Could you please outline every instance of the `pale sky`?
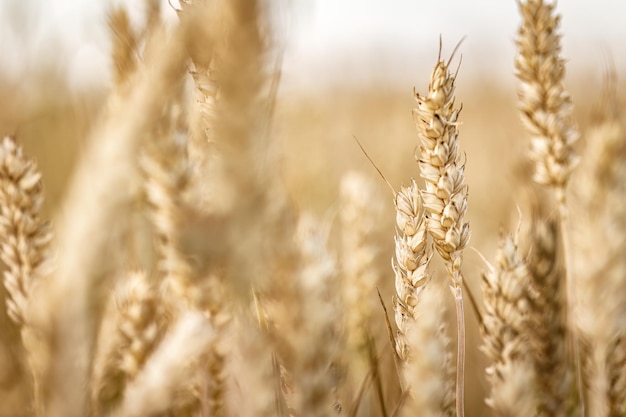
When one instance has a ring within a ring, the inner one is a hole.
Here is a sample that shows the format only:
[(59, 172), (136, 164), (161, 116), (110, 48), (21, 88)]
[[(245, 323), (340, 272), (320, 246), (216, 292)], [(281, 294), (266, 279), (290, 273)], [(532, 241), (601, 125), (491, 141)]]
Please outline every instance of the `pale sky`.
[[(430, 68), (436, 57), (439, 35), (444, 39), (444, 53), (449, 53), (462, 37), (466, 37), (461, 49), (463, 57), (463, 71), (469, 75), (479, 74), (504, 80), (512, 79), (513, 41), (519, 20), (516, 0), (267, 0), (271, 3), (283, 5), (279, 17), (286, 40), (283, 79), (286, 84), (315, 86), (330, 81), (370, 82), (382, 78), (391, 78), (395, 83), (413, 85), (415, 72)], [(119, 4), (125, 0), (92, 1), (80, 0), (2, 0), (0, 6), (0, 74), (16, 79), (33, 68), (52, 63), (65, 66), (68, 80), (77, 88), (90, 84), (107, 82), (107, 69), (110, 65), (105, 18), (107, 7), (114, 1)], [(563, 17), (562, 28), (564, 52), (570, 73), (593, 70), (601, 72), (607, 57), (612, 57), (620, 68), (626, 67), (626, 54), (622, 53), (626, 40), (626, 25), (623, 18), (626, 13), (626, 2), (615, 0), (561, 0), (557, 7)], [(143, 0), (126, 0), (135, 9), (140, 9)]]

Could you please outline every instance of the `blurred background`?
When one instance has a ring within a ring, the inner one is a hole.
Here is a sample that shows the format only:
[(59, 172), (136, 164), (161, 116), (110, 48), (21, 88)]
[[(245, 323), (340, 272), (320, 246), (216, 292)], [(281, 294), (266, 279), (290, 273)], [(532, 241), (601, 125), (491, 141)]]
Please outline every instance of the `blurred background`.
[[(266, 1), (274, 8), (285, 51), (283, 86), (301, 86), (319, 87), (330, 82), (367, 84), (384, 80), (405, 88), (418, 80), (419, 71), (428, 69), (436, 55), (439, 35), (450, 50), (461, 38), (466, 37), (462, 50), (464, 59), (463, 70), (464, 77), (483, 77), (492, 81), (511, 82), (515, 32), (519, 20), (515, 1), (487, 0), (449, 0), (435, 1), (413, 0), (290, 0)], [(110, 62), (108, 52), (109, 38), (106, 26), (106, 12), (111, 5), (124, 3), (134, 10), (134, 18), (140, 21), (143, 2), (139, 0), (86, 2), (79, 0), (60, 0), (45, 2), (34, 0), (7, 0), (0, 3), (0, 48), (3, 58), (0, 63), (0, 76), (14, 80), (43, 67), (63, 67), (68, 83), (77, 88), (91, 87), (108, 82)], [(598, 70), (606, 59), (613, 59), (620, 69), (626, 64), (626, 58), (620, 54), (626, 35), (622, 17), (626, 12), (626, 4), (612, 0), (585, 1), (571, 0), (559, 2), (558, 8), (563, 17), (564, 52), (570, 64), (570, 75), (579, 75)], [(164, 0), (164, 13), (173, 18), (172, 7)], [(175, 8), (178, 0), (170, 0)]]

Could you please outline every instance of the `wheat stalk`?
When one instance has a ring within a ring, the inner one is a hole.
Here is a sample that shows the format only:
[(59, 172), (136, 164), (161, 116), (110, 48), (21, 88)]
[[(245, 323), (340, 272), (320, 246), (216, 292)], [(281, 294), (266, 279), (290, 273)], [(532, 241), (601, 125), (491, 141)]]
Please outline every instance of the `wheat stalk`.
[(151, 415), (156, 415), (167, 412), (180, 394), (180, 387), (185, 386), (188, 379), (192, 377), (200, 359), (215, 336), (209, 323), (199, 312), (184, 312), (156, 350), (150, 357), (141, 371), (128, 386), (123, 400), (118, 409), (114, 411), (111, 415), (115, 417), (129, 417)]
[(341, 264), (343, 305), (346, 327), (346, 342), (351, 365), (350, 374), (353, 383), (360, 383), (365, 376), (365, 366), (367, 358), (367, 347), (370, 330), (370, 322), (374, 308), (373, 299), (374, 291), (380, 275), (376, 262), (379, 251), (374, 234), (381, 207), (372, 183), (363, 175), (356, 172), (349, 172), (342, 178), (340, 188), (341, 209), (340, 213), (341, 227)]
[(458, 116), (461, 109), (454, 109), (454, 95), (456, 74), (449, 72), (449, 64), (441, 60), (440, 55), (431, 75), (427, 96), (415, 95), (418, 105), (414, 112), (420, 144), (420, 155), (418, 160), (422, 178), (424, 178), (426, 187), (422, 194), (427, 215), (427, 224), (428, 232), (433, 238), (436, 250), (445, 262), (452, 282), (451, 287), (455, 301), (457, 316), (458, 345), (457, 350), (457, 408), (457, 417), (464, 417), (465, 322), (463, 304), (463, 280), (461, 268), (463, 250), (469, 240), (470, 235), (469, 224), (465, 221), (468, 189), (464, 179), (464, 164), (460, 161), (458, 133)]
[(529, 288), (529, 324), (527, 332), (534, 354), (534, 360), (538, 384), (539, 410), (543, 416), (564, 416), (566, 411), (565, 405), (569, 393), (570, 381), (565, 351), (566, 332), (563, 299), (561, 287), (562, 270), (558, 259), (558, 223), (548, 217), (542, 217), (542, 213), (535, 213), (529, 234), (530, 252), (527, 261), (530, 279)]
[(29, 306), (33, 303), (32, 288), (46, 272), (46, 266), (52, 234), (48, 223), (42, 221), (40, 213), (44, 197), (41, 176), (36, 164), (24, 155), (23, 150), (12, 137), (4, 137), (0, 143), (0, 235), (4, 241), (0, 245), (0, 258), (7, 268), (3, 280), (7, 296), (5, 300), (8, 315), (12, 321), (20, 327), (22, 342), (26, 350), (33, 380), (34, 406), (36, 414), (40, 414), (42, 405), (40, 386), (40, 371), (38, 364), (36, 335), (29, 317)]
[(405, 361), (402, 366), (402, 374), (409, 396), (407, 403), (402, 411), (402, 415), (438, 416), (449, 417), (454, 415), (454, 376), (455, 368), (449, 349), (449, 339), (445, 322), (445, 310), (441, 308), (442, 298), (439, 290), (432, 285), (428, 285), (424, 288), (417, 304), (413, 310), (413, 320), (408, 320), (405, 325), (405, 338), (413, 349), (410, 359)]
[(395, 340), (396, 344), (395, 349), (398, 356), (404, 361), (409, 361), (411, 354), (411, 345), (406, 337), (409, 324), (416, 320), (415, 307), (419, 302), (421, 293), (427, 285), (431, 278), (429, 270), (429, 265), (432, 254), (431, 249), (427, 247), (427, 231), (422, 200), (416, 183), (414, 179), (409, 187), (403, 187), (396, 195), (395, 201), (396, 213), (395, 258), (391, 261), (395, 276), (395, 282), (396, 296), (394, 300), (395, 319), (398, 330)]
[(579, 137), (578, 130), (571, 117), (572, 107), (571, 99), (563, 85), (565, 70), (564, 62), (560, 55), (561, 51), (559, 28), (560, 18), (555, 11), (555, 5), (547, 3), (542, 0), (519, 1), (519, 9), (522, 19), (517, 41), (518, 53), (515, 60), (516, 74), (520, 80), (519, 101), (522, 122), (531, 136), (531, 149), (530, 156), (535, 164), (534, 181), (552, 187), (559, 209), (565, 271), (567, 302), (567, 318), (573, 359), (577, 370), (577, 382), (582, 411), (584, 416), (584, 400), (579, 343), (576, 336), (573, 312), (575, 301), (569, 232), (570, 230), (568, 208), (566, 202), (566, 184), (578, 160), (573, 148)]
[(339, 391), (342, 370), (339, 361), (341, 338), (335, 322), (339, 311), (332, 297), (335, 292), (333, 286), (337, 273), (336, 262), (326, 247), (326, 238), (321, 227), (311, 216), (303, 215), (300, 219), (296, 233), (296, 241), (301, 257), (301, 265), (298, 279), (301, 307), (301, 321), (298, 329), (294, 329), (295, 347), (297, 356), (293, 374), (295, 388), (294, 399), (296, 411), (302, 417), (320, 417), (328, 415), (334, 405), (341, 404), (336, 395)]
[(115, 64), (114, 81), (117, 88), (121, 88), (126, 82), (137, 66), (136, 58), (138, 39), (131, 26), (130, 19), (126, 10), (120, 7), (117, 7), (110, 11), (108, 18), (108, 23), (112, 36), (113, 43), (112, 52), (113, 63)]
[(626, 303), (621, 295), (626, 287), (626, 263), (622, 257), (625, 248), (626, 214), (623, 203), (626, 192), (624, 185), (626, 177), (626, 148), (625, 144), (626, 130), (615, 97), (604, 102), (607, 108), (603, 109), (602, 120), (593, 124), (586, 136), (587, 142), (579, 170), (575, 174), (578, 187), (572, 194), (572, 215), (574, 262), (574, 275), (576, 286), (576, 322), (582, 335), (589, 343), (588, 377), (589, 381), (588, 395), (590, 415), (596, 416), (617, 414), (624, 405), (614, 401), (612, 376), (621, 360), (622, 353), (616, 340), (620, 340), (626, 332), (623, 318), (626, 314)]
[(81, 391), (86, 384), (86, 369), (92, 337), (91, 312), (87, 305), (95, 297), (93, 291), (114, 265), (113, 259), (102, 263), (102, 255), (111, 249), (111, 233), (101, 233), (113, 225), (123, 225), (121, 214), (131, 199), (132, 194), (128, 182), (135, 177), (135, 156), (142, 136), (160, 116), (164, 98), (169, 96), (183, 72), (185, 28), (180, 28), (172, 38), (162, 34), (153, 40), (159, 47), (159, 53), (150, 48), (143, 65), (132, 85), (132, 91), (123, 97), (114, 97), (104, 125), (94, 131), (94, 135), (77, 167), (66, 197), (59, 226), (59, 255), (58, 269), (37, 310), (37, 325), (46, 330), (47, 342), (51, 349), (45, 384), (48, 415), (70, 417), (83, 415), (86, 397)]
[(25, 156), (21, 147), (10, 137), (4, 137), (0, 143), (0, 224), (0, 234), (3, 238), (3, 242), (0, 246), (0, 258), (8, 269), (4, 274), (4, 283), (8, 297), (6, 301), (8, 315), (18, 325), (27, 327), (27, 314), (31, 288), (36, 279), (41, 275), (52, 236), (49, 225), (41, 220), (40, 213), (44, 197), (41, 176), (35, 163)]
[(554, 187), (559, 206), (565, 204), (565, 187), (568, 179), (577, 162), (573, 147), (579, 136), (577, 129), (571, 119), (572, 106), (570, 97), (563, 87), (565, 68), (564, 60), (560, 56), (561, 49), (558, 28), (561, 19), (555, 12), (555, 6), (540, 0), (527, 0), (518, 3), (523, 22), (520, 27), (517, 41), (518, 53), (515, 60), (516, 74), (521, 82), (519, 94), (519, 100), (522, 122), (531, 135), (531, 158), (535, 163), (534, 179), (537, 183)]
[(524, 416), (535, 415), (538, 405), (535, 389), (537, 381), (526, 334), (528, 326), (528, 286), (530, 282), (530, 273), (518, 250), (518, 237), (506, 236), (501, 239), (495, 266), (489, 266), (489, 270), (483, 275), (483, 287), (484, 309), (483, 319), (484, 331), (484, 344), (482, 348), (491, 363), (487, 369), (487, 377), (491, 384), (491, 392), (487, 402), (497, 416)]
[(123, 397), (124, 389), (136, 376), (141, 370), (149, 355), (156, 345), (160, 332), (160, 327), (158, 298), (154, 290), (148, 282), (144, 272), (139, 271), (130, 273), (127, 279), (122, 280), (114, 290), (110, 316), (110, 324), (106, 326), (108, 320), (104, 320), (99, 338), (98, 351), (94, 362), (92, 400), (94, 409), (105, 414), (109, 410)]

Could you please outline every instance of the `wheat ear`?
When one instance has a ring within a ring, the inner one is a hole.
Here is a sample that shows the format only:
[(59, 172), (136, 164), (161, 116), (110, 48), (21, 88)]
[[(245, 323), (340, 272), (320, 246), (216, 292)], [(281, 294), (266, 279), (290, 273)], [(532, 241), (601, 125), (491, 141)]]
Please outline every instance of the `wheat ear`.
[(505, 236), (500, 243), (495, 266), (489, 266), (489, 270), (483, 275), (483, 287), (484, 309), (483, 319), (484, 329), (484, 344), (482, 348), (491, 362), (487, 370), (487, 377), (491, 385), (491, 392), (487, 402), (497, 416), (506, 417), (535, 415), (538, 404), (534, 388), (536, 384), (536, 376), (526, 335), (528, 324), (528, 295), (527, 290), (530, 280), (530, 273), (518, 250), (517, 237)]
[(409, 187), (403, 187), (396, 195), (395, 201), (396, 213), (395, 258), (391, 261), (395, 276), (395, 282), (396, 296), (394, 300), (395, 319), (398, 331), (395, 339), (396, 343), (395, 350), (402, 361), (408, 361), (411, 354), (411, 346), (406, 336), (409, 323), (416, 321), (415, 306), (419, 303), (420, 295), (432, 277), (429, 271), (429, 265), (432, 254), (431, 249), (427, 247), (427, 233), (421, 197), (416, 183), (414, 179)]
[(193, 293), (191, 267), (182, 253), (180, 231), (182, 222), (181, 213), (182, 200), (180, 197), (188, 182), (189, 167), (186, 155), (186, 135), (176, 131), (177, 103), (170, 103), (167, 113), (153, 131), (153, 140), (145, 145), (140, 164), (144, 172), (146, 197), (150, 208), (149, 213), (155, 229), (157, 256), (157, 268), (165, 285), (173, 297), (170, 301), (175, 303), (183, 301), (192, 305), (196, 304)]
[(180, 387), (185, 385), (193, 375), (199, 360), (215, 336), (210, 324), (199, 312), (183, 312), (158, 347), (146, 362), (144, 366), (127, 388), (123, 400), (118, 409), (110, 414), (115, 417), (135, 417), (150, 415), (161, 415), (170, 409), (180, 393)]
[(463, 302), (463, 279), (461, 268), (463, 250), (469, 240), (470, 234), (469, 224), (465, 221), (468, 188), (464, 178), (464, 165), (461, 161), (459, 151), (458, 126), (458, 117), (460, 110), (454, 108), (454, 95), (456, 74), (449, 72), (449, 64), (439, 59), (432, 72), (427, 96), (415, 94), (418, 105), (414, 112), (420, 144), (420, 155), (418, 159), (421, 175), (427, 187), (422, 192), (427, 218), (427, 228), (434, 241), (436, 250), (445, 262), (452, 282), (451, 287), (456, 304), (458, 341), (457, 354), (456, 409), (457, 417), (464, 417), (465, 324)]
[(44, 198), (41, 174), (38, 170), (36, 164), (25, 156), (21, 147), (10, 137), (4, 137), (0, 143), (0, 235), (3, 241), (0, 245), (0, 258), (7, 268), (4, 274), (4, 284), (7, 296), (5, 301), (9, 317), (20, 327), (22, 342), (27, 352), (33, 379), (33, 388), (36, 413), (40, 415), (42, 405), (40, 394), (40, 369), (36, 369), (36, 352), (32, 351), (33, 334), (28, 332), (33, 329), (29, 319), (29, 303), (33, 303), (31, 292), (33, 285), (46, 273), (45, 268), (52, 236), (49, 225), (41, 220), (40, 213)]
[(156, 345), (160, 331), (159, 308), (157, 294), (148, 282), (144, 272), (139, 271), (130, 273), (128, 277), (120, 282), (114, 290), (109, 319), (104, 318), (99, 337), (98, 351), (94, 363), (92, 401), (92, 406), (96, 412), (106, 414), (116, 403), (122, 399), (125, 387), (132, 381), (141, 370), (146, 360)]
[(518, 52), (515, 63), (517, 75), (521, 82), (519, 100), (522, 122), (531, 135), (531, 158), (535, 163), (534, 179), (537, 183), (554, 187), (559, 205), (565, 204), (565, 187), (568, 179), (577, 162), (573, 147), (579, 136), (577, 129), (571, 119), (572, 106), (570, 97), (563, 87), (565, 64), (561, 56), (560, 35), (558, 29), (560, 18), (555, 12), (555, 6), (540, 0), (519, 1), (519, 10), (523, 20), (519, 30), (517, 42)]
[(0, 234), (3, 238), (3, 243), (0, 247), (0, 258), (8, 269), (4, 274), (4, 283), (8, 297), (6, 301), (8, 315), (17, 325), (27, 326), (27, 309), (30, 298), (30, 288), (42, 271), (52, 236), (49, 225), (41, 220), (40, 213), (44, 197), (41, 176), (35, 163), (25, 156), (21, 147), (10, 137), (4, 137), (0, 143)]
[(558, 224), (556, 220), (545, 216), (540, 212), (534, 213), (532, 227), (529, 234), (530, 253), (526, 262), (530, 273), (529, 294), (529, 317), (528, 337), (532, 348), (538, 384), (539, 410), (543, 416), (549, 417), (565, 415), (567, 397), (569, 393), (570, 379), (565, 349), (566, 332), (562, 288), (562, 267), (559, 262)]
[(521, 82), (519, 93), (519, 101), (522, 122), (531, 136), (531, 149), (530, 156), (535, 164), (534, 181), (553, 188), (560, 215), (562, 244), (565, 263), (565, 283), (567, 299), (567, 320), (572, 356), (576, 367), (578, 388), (582, 412), (584, 416), (584, 400), (581, 362), (578, 338), (576, 334), (573, 313), (573, 307), (575, 300), (569, 231), (569, 216), (566, 200), (566, 186), (571, 173), (579, 161), (573, 149), (579, 137), (578, 130), (571, 117), (572, 107), (571, 99), (564, 87), (565, 63), (561, 56), (560, 35), (558, 29), (560, 17), (555, 11), (555, 5), (540, 0), (519, 1), (519, 9), (522, 19), (517, 41), (518, 53), (515, 60), (516, 74)]

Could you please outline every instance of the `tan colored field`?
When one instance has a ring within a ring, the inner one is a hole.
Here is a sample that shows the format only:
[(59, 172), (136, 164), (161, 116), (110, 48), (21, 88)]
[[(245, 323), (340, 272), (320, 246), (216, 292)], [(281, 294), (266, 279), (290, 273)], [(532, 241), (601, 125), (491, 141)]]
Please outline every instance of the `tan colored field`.
[[(53, 70), (18, 86), (0, 80), (0, 155), (0, 258), (5, 266), (0, 315), (0, 416), (420, 416), (622, 416), (626, 411), (626, 313), (625, 222), (626, 138), (618, 85), (610, 71), (563, 83), (554, 19), (557, 10), (540, 0), (524, 0), (526, 43), (538, 42), (520, 51), (521, 84), (511, 88), (454, 73), (457, 57), (446, 67), (453, 45), (444, 45), (442, 61), (431, 62), (440, 72), (415, 74), (416, 101), (411, 84), (400, 90), (385, 84), (273, 93), (272, 52), (261, 33), (263, 14), (257, 2), (239, 1), (186, 4), (177, 27), (164, 30), (155, 13), (148, 16), (144, 32), (134, 33), (127, 25), (123, 8), (112, 12), (111, 24), (116, 72), (111, 91), (68, 91)], [(570, 119), (567, 95), (569, 85), (574, 109)], [(456, 318), (462, 298), (465, 319)]]

